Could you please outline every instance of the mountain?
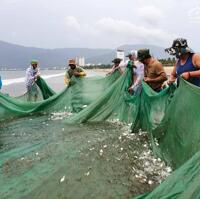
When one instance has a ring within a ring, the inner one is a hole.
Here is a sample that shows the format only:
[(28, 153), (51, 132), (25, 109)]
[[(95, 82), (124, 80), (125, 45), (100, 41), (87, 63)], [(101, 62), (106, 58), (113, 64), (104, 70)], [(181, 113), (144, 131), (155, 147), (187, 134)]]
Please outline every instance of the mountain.
[[(1, 41), (0, 42), (0, 68), (6, 67), (9, 68), (26, 68), (29, 64), (31, 59), (35, 59), (39, 60), (41, 68), (50, 67), (65, 67), (67, 64), (67, 60), (71, 58), (80, 57), (85, 57), (87, 63), (92, 63), (96, 64), (101, 63), (107, 64), (111, 62), (111, 61), (116, 55), (116, 49), (100, 49), (78, 48), (46, 49), (30, 47), (26, 47)], [(147, 45), (124, 45), (117, 48), (124, 50), (126, 54), (133, 49), (147, 48), (151, 49), (152, 55), (158, 58), (168, 58), (168, 55), (164, 52), (164, 48), (157, 46), (151, 45)]]
[(136, 45), (124, 45), (119, 47), (118, 49), (124, 49), (125, 51), (125, 53), (127, 53), (132, 50), (135, 49), (133, 50), (138, 50), (143, 48), (147, 48), (151, 50), (150, 51), (151, 55), (159, 59), (167, 59), (169, 56), (170, 55), (165, 52), (165, 48), (159, 46), (153, 45), (142, 44), (138, 44)]
[(131, 50), (138, 50), (143, 48), (147, 48), (150, 49), (150, 54), (159, 59), (166, 59), (170, 57), (165, 51), (165, 48), (159, 46), (151, 45), (141, 44), (137, 44), (139, 45), (124, 45), (120, 46), (116, 49), (108, 53), (102, 55), (89, 58), (88, 61), (91, 63), (110, 63), (110, 62), (116, 55), (116, 51), (117, 49), (124, 50), (126, 56)]
[(39, 60), (41, 68), (42, 67), (62, 67), (66, 66), (67, 62), (68, 59), (77, 57), (85, 57), (87, 61), (89, 57), (97, 56), (97, 57), (108, 53), (113, 50), (109, 49), (98, 49), (78, 48), (74, 48), (52, 49), (45, 49), (30, 47), (26, 47), (5, 42), (0, 41), (0, 68), (4, 67), (13, 68), (23, 68), (27, 67), (32, 59), (36, 59)]

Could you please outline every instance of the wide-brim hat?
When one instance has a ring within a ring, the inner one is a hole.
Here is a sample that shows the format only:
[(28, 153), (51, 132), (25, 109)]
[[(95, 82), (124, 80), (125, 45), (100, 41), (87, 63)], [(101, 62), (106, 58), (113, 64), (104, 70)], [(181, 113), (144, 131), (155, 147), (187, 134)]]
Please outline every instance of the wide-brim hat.
[(178, 38), (174, 40), (172, 46), (168, 48), (165, 49), (165, 52), (169, 53), (171, 55), (175, 55), (179, 52), (176, 51), (180, 51), (181, 48), (182, 50), (182, 52), (187, 53), (194, 53), (194, 51), (189, 47), (186, 39), (182, 38)]
[(68, 65), (76, 65), (76, 60), (74, 59), (69, 59), (68, 61)]
[(119, 58), (115, 58), (115, 59), (111, 61), (114, 63), (119, 63), (123, 60)]

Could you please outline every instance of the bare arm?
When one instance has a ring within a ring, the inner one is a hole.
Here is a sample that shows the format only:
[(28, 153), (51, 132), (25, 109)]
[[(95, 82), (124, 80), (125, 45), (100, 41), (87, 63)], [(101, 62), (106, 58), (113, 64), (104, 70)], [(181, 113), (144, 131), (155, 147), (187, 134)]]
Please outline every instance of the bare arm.
[(113, 65), (110, 72), (109, 72), (105, 75), (111, 75), (115, 70), (115, 66)]
[(189, 76), (192, 77), (200, 77), (200, 58), (200, 54), (194, 54), (192, 59), (193, 63), (193, 65), (197, 67), (198, 69), (199, 67), (199, 70), (195, 71), (189, 72)]
[(168, 82), (167, 82), (169, 85), (175, 82), (176, 78), (176, 68), (177, 62), (176, 62), (170, 75), (170, 78)]
[(200, 68), (200, 54), (194, 54), (192, 60), (193, 63), (196, 67)]
[(121, 67), (118, 68), (118, 69), (121, 75), (124, 73)]
[(193, 71), (190, 72), (190, 71), (182, 73), (181, 77), (185, 79), (186, 80), (190, 78), (191, 77), (200, 77), (200, 58), (200, 54), (194, 54), (192, 58), (193, 65), (199, 69), (199, 70)]
[(117, 70), (119, 70), (120, 73), (123, 74), (123, 69), (122, 71), (121, 66), (116, 66), (118, 67), (113, 66), (110, 72), (109, 72), (105, 75), (111, 75), (112, 74)]

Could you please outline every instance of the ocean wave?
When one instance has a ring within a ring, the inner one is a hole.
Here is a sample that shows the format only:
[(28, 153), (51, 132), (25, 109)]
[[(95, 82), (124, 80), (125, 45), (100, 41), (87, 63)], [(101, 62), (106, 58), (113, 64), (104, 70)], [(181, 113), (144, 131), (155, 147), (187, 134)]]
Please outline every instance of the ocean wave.
[[(2, 80), (3, 84), (3, 86), (7, 86), (18, 83), (22, 83), (25, 82), (25, 77), (20, 77), (22, 78), (18, 78), (10, 79)], [(45, 75), (41, 75), (42, 78), (45, 79), (50, 79), (55, 77), (64, 76), (65, 73), (60, 73), (58, 74)]]

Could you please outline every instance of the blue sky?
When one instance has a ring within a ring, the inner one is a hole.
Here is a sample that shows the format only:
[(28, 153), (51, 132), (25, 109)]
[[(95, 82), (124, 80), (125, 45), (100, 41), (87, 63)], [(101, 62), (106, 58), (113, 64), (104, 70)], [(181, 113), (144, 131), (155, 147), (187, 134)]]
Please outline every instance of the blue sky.
[(115, 48), (124, 44), (153, 44), (167, 47), (171, 45), (173, 39), (177, 37), (184, 37), (188, 39), (188, 43), (196, 50), (200, 51), (199, 33), (200, 29), (200, 3), (196, 0), (176, 0), (169, 0), (162, 1), (158, 0), (83, 0), (0, 0), (0, 25), (1, 23), (0, 40), (28, 46), (47, 48), (82, 47), (97, 48)]

